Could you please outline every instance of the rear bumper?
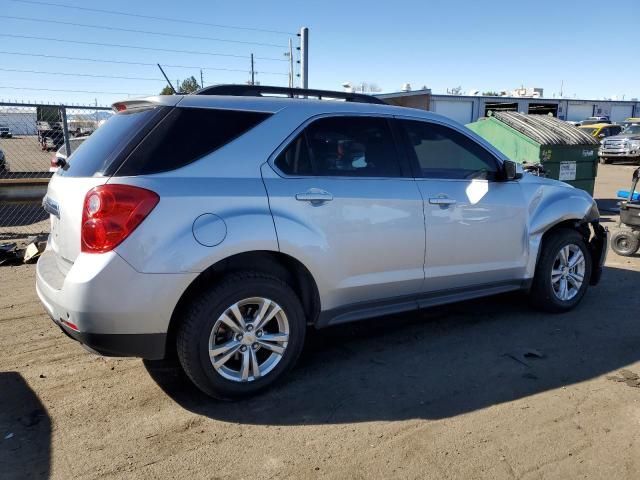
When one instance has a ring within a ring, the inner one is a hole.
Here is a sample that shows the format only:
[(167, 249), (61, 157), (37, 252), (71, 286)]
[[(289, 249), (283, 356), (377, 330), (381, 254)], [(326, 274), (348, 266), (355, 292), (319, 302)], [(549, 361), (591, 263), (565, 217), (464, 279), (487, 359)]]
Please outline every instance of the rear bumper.
[(104, 356), (125, 357), (139, 357), (152, 360), (157, 360), (165, 358), (166, 334), (97, 334), (76, 332), (64, 324), (52, 318), (52, 319), (68, 337), (80, 343), (89, 350), (93, 352)]
[(181, 295), (197, 274), (143, 274), (136, 271), (115, 252), (103, 254), (80, 254), (66, 276), (58, 268), (56, 254), (46, 249), (37, 264), (36, 291), (46, 311), (53, 320), (67, 335), (99, 353), (112, 356), (132, 356), (153, 359), (163, 358), (165, 354), (165, 342), (171, 316)]

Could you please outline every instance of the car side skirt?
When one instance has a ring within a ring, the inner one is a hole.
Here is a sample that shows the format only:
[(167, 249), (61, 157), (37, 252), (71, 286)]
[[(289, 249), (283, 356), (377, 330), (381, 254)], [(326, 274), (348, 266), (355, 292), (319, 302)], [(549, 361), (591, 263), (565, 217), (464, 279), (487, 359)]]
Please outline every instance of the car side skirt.
[(527, 289), (527, 280), (514, 280), (512, 281), (500, 282), (456, 289), (451, 289), (401, 297), (395, 297), (374, 302), (363, 302), (349, 305), (321, 312), (315, 324), (315, 328), (323, 328), (328, 326), (399, 313), (468, 300), (513, 291)]

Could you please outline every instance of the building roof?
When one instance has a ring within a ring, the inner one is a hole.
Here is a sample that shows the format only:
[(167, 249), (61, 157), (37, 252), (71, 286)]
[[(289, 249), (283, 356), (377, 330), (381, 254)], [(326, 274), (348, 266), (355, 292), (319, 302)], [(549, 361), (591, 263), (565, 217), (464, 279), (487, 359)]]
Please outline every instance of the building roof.
[(419, 89), (421, 90), (416, 90), (396, 92), (392, 93), (380, 94), (375, 94), (376, 97), (384, 99), (385, 98), (390, 98), (407, 97), (425, 95), (429, 95), (432, 93), (430, 89)]
[(482, 99), (494, 101), (510, 101), (514, 102), (520, 100), (525, 100), (544, 103), (546, 102), (553, 103), (557, 103), (561, 101), (565, 101), (575, 103), (610, 103), (634, 105), (640, 103), (640, 100), (607, 100), (589, 99), (567, 98), (534, 97), (528, 96), (496, 96), (474, 95), (456, 95), (432, 93), (430, 89), (424, 89), (406, 92), (394, 92), (374, 95), (379, 98), (394, 98), (419, 95), (429, 95), (433, 98), (470, 99)]

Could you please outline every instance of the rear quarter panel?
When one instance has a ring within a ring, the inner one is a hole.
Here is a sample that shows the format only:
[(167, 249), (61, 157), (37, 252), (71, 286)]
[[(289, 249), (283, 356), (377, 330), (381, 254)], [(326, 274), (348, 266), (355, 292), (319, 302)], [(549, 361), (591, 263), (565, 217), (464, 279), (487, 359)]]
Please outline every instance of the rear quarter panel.
[[(291, 131), (291, 126), (278, 115), (274, 115), (241, 137), (193, 163), (172, 171), (147, 176), (127, 177), (112, 177), (109, 182), (135, 185), (152, 190), (160, 195), (160, 202), (147, 218), (116, 251), (138, 271), (149, 273), (201, 272), (221, 260), (237, 253), (259, 250), (278, 251), (278, 243), (265, 189), (260, 172), (260, 165), (264, 163), (270, 154)], [(194, 220), (205, 213), (215, 214), (223, 220), (226, 227), (226, 234), (223, 241), (217, 245), (208, 247), (196, 241), (193, 232)]]

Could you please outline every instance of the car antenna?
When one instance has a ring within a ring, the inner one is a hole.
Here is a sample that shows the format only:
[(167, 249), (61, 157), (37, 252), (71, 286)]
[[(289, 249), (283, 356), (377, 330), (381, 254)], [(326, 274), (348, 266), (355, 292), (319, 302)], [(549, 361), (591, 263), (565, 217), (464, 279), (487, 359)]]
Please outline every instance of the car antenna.
[(178, 94), (177, 93), (176, 89), (174, 88), (169, 79), (162, 68), (160, 64), (158, 63), (157, 65), (160, 70), (162, 74), (166, 80), (169, 86), (172, 90), (174, 95)]

